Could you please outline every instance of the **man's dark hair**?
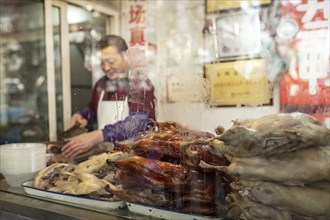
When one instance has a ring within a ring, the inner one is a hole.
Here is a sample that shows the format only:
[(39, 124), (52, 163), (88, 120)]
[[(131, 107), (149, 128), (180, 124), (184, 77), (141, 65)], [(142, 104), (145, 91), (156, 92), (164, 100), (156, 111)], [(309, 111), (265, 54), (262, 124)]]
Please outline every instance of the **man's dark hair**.
[(122, 37), (115, 35), (106, 35), (101, 38), (101, 39), (96, 45), (98, 49), (103, 49), (110, 46), (113, 46), (117, 48), (118, 53), (125, 52), (128, 48), (128, 47), (125, 41)]

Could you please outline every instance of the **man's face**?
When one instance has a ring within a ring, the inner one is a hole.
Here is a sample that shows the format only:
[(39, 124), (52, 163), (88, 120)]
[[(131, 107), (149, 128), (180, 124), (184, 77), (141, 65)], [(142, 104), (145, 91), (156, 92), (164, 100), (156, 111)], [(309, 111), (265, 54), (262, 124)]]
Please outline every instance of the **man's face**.
[(101, 50), (101, 66), (106, 75), (111, 79), (114, 80), (127, 76), (128, 72), (128, 64), (126, 60), (118, 53), (116, 48), (112, 46), (107, 47)]

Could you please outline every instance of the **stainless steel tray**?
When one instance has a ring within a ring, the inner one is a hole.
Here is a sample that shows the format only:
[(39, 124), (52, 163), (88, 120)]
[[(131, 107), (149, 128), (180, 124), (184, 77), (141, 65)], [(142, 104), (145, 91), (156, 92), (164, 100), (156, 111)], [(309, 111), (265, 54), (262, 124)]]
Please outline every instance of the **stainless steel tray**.
[(184, 220), (221, 220), (221, 218), (217, 217), (205, 216), (201, 216), (188, 214), (170, 211), (165, 209), (157, 208), (138, 204), (126, 202), (128, 208), (131, 212), (143, 215), (145, 215), (157, 218), (169, 220), (177, 219)]
[(111, 210), (116, 209), (122, 208), (126, 206), (125, 202), (121, 201), (112, 202), (110, 201), (105, 200), (88, 198), (80, 196), (63, 194), (61, 193), (53, 192), (36, 188), (33, 187), (33, 181), (27, 181), (22, 183), (23, 190), (30, 196), (44, 200), (76, 207), (89, 209), (92, 210), (106, 212)]

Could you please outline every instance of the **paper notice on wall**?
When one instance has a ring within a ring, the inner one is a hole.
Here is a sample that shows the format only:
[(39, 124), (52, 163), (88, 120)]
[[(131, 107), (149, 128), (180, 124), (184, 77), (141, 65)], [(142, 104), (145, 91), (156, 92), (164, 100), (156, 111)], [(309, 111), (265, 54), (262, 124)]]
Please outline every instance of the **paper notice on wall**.
[(267, 78), (267, 70), (266, 61), (262, 59), (258, 59), (254, 60), (240, 61), (221, 63), (205, 64), (205, 70), (206, 78), (211, 82), (212, 98), (211, 103), (215, 106), (238, 105), (255, 105), (270, 104), (271, 98), (271, 89), (270, 84)]
[(167, 102), (208, 102), (209, 98), (209, 90), (207, 81), (203, 77), (198, 75), (188, 74), (172, 74), (167, 76), (166, 80), (167, 98)]

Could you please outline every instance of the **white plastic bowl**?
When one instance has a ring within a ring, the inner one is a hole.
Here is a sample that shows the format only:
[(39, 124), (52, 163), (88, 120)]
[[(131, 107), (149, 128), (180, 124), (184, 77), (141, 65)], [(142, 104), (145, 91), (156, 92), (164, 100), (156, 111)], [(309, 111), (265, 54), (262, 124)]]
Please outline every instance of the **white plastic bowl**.
[(30, 173), (16, 174), (3, 174), (8, 185), (12, 187), (21, 187), (21, 184), (26, 181), (33, 179), (34, 179), (36, 172), (28, 172)]
[(46, 167), (46, 145), (39, 143), (15, 143), (13, 144), (6, 144), (0, 146), (0, 162), (1, 172), (5, 178), (8, 184), (13, 187), (20, 187), (22, 182), (29, 180), (34, 178), (35, 174), (40, 170)]

